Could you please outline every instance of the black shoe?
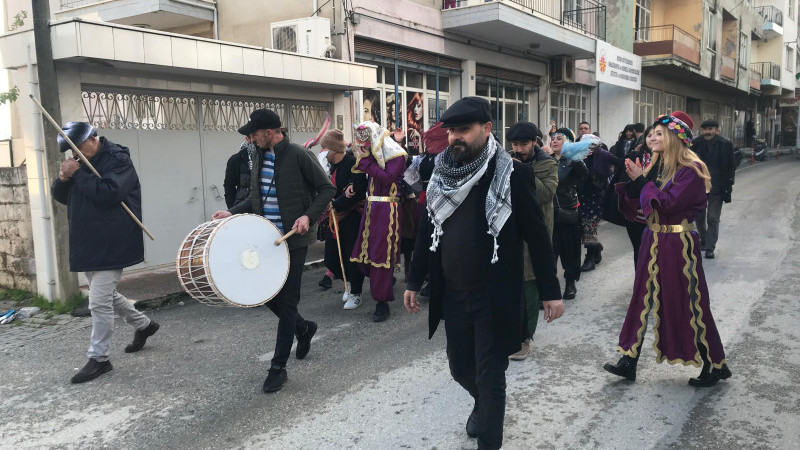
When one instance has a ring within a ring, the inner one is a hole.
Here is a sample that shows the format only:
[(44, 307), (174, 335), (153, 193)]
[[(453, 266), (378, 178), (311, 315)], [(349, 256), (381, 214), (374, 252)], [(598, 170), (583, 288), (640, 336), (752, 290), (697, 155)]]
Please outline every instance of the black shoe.
[(466, 431), (467, 435), (471, 438), (477, 438), (479, 433), (478, 425), (479, 415), (478, 410), (478, 406), (477, 401), (466, 423)]
[(310, 351), (311, 345), (311, 341), (318, 328), (317, 324), (312, 321), (306, 321), (307, 329), (305, 333), (297, 336), (296, 359), (304, 359)]
[(602, 367), (607, 371), (613, 374), (627, 379), (634, 382), (636, 378), (636, 369), (638, 360), (626, 355), (624, 355), (618, 362), (616, 365), (606, 364)]
[(693, 378), (689, 380), (689, 385), (696, 387), (710, 387), (715, 385), (719, 380), (731, 378), (732, 374), (727, 365), (723, 365), (721, 369), (715, 369), (708, 371), (703, 370), (698, 378)]
[(386, 321), (390, 314), (389, 306), (387, 302), (376, 302), (376, 309), (373, 315), (373, 322), (381, 322)]
[(71, 383), (76, 384), (83, 383), (94, 379), (107, 372), (113, 370), (113, 367), (110, 361), (99, 361), (93, 358), (90, 358), (86, 365), (76, 374), (71, 379)]
[(563, 294), (562, 299), (569, 300), (574, 299), (576, 296), (577, 290), (575, 284), (575, 282), (567, 279), (565, 289)]
[(715, 257), (714, 250), (706, 250), (705, 254), (705, 258), (710, 259), (714, 259)]
[(419, 295), (422, 296), (426, 297), (430, 297), (430, 283), (426, 283), (421, 289), (419, 292)]
[(326, 290), (332, 287), (332, 279), (326, 274), (325, 274), (318, 284), (321, 287)]
[(127, 353), (131, 353), (136, 352), (142, 349), (145, 344), (147, 339), (154, 334), (159, 330), (160, 326), (157, 322), (151, 320), (149, 325), (143, 329), (135, 331), (134, 338), (132, 343), (125, 347), (124, 351)]
[(587, 250), (584, 262), (580, 268), (580, 272), (586, 272), (591, 271), (595, 269), (595, 255), (593, 246), (586, 249)]
[(594, 259), (595, 264), (600, 264), (602, 260), (602, 252), (604, 248), (602, 244), (597, 244), (599, 245), (595, 246), (594, 252), (595, 260)]
[(263, 392), (267, 393), (276, 392), (280, 390), (286, 382), (288, 378), (287, 372), (285, 368), (274, 367), (270, 369), (268, 375), (263, 385)]

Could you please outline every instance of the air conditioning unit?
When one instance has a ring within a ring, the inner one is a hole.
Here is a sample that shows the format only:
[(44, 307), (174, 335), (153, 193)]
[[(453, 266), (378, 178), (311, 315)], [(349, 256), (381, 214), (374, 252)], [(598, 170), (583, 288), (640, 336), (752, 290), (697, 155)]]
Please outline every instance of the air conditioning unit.
[(298, 53), (304, 55), (323, 58), (331, 45), (330, 26), (329, 19), (322, 17), (309, 17), (280, 22), (275, 22), (271, 24), (272, 49)]
[(552, 81), (555, 83), (575, 83), (575, 67), (574, 60), (569, 57), (557, 57), (553, 59), (552, 76)]

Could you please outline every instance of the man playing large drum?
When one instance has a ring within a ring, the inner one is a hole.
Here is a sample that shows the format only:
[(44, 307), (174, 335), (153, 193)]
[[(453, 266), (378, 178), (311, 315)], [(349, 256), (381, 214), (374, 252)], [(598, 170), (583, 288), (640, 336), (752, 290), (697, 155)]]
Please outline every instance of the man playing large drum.
[(286, 366), (295, 335), (298, 341), (295, 357), (302, 359), (308, 354), (312, 338), (317, 330), (317, 323), (302, 318), (297, 309), (300, 298), (301, 279), (308, 247), (316, 238), (314, 219), (320, 216), (336, 191), (311, 152), (298, 145), (293, 144), (282, 134), (280, 117), (273, 111), (266, 109), (252, 111), (249, 121), (237, 131), (244, 135), (251, 135), (257, 148), (251, 169), (250, 186), (240, 186), (240, 189), (248, 189), (249, 193), (243, 200), (226, 211), (217, 211), (212, 219), (221, 219), (234, 214), (249, 213), (261, 214), (276, 225), (283, 233), (296, 228), (296, 233), (287, 240), (290, 256), (290, 265), (288, 277), (282, 289), (267, 305), (279, 319), (274, 355), (268, 375), (263, 386), (264, 392), (274, 392), (280, 390), (287, 379)]

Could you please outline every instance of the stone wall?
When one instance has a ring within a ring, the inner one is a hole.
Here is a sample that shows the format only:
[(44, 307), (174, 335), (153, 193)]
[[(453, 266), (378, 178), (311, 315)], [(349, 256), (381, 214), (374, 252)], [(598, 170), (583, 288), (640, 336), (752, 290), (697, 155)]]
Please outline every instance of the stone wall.
[(15, 288), (36, 291), (36, 275), (32, 229), (26, 174), (26, 166), (20, 167), (0, 167), (0, 288)]

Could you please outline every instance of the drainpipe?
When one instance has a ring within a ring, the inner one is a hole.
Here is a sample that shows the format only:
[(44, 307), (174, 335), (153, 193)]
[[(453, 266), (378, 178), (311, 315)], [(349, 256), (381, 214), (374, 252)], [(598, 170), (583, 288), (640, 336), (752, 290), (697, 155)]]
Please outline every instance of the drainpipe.
[(314, 11), (312, 15), (314, 17), (318, 15), (318, 11), (319, 9), (318, 4), (318, 0), (313, 0), (312, 5), (313, 3), (313, 11)]
[[(52, 238), (51, 231), (52, 225), (48, 206), (49, 204), (46, 192), (49, 187), (45, 184), (44, 166), (45, 164), (45, 151), (41, 127), (43, 123), (42, 113), (36, 108), (33, 108), (33, 114), (34, 118), (33, 123), (34, 130), (33, 137), (34, 148), (36, 156), (39, 198), (41, 209), (42, 228), (45, 264), (45, 277), (47, 281), (47, 297), (50, 302), (53, 302), (55, 298), (55, 283), (52, 256)], [(31, 45), (27, 44), (27, 56), (28, 60), (27, 65), (30, 88), (30, 92), (38, 96), (39, 90), (38, 82), (33, 67), (31, 52)]]

